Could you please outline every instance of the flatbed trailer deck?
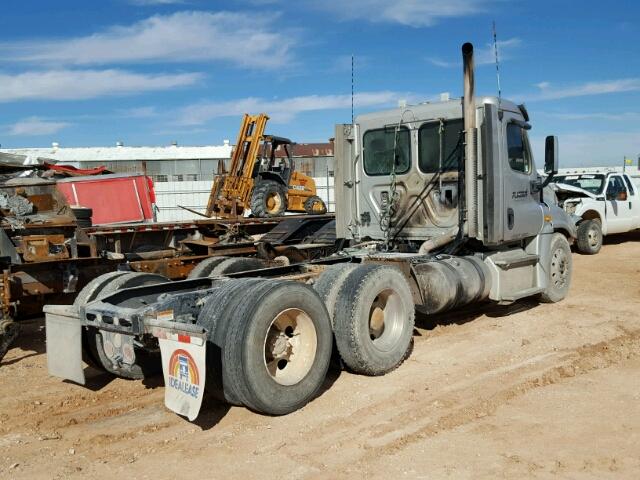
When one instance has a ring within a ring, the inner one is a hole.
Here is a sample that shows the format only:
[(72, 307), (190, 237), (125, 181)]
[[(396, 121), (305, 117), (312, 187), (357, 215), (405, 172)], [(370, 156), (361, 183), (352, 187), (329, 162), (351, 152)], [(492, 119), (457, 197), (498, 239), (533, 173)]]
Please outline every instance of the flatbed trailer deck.
[[(46, 303), (71, 304), (80, 290), (94, 278), (106, 273), (121, 270), (159, 274), (173, 280), (185, 279), (199, 262), (214, 256), (255, 256), (258, 250), (255, 239), (264, 238), (276, 255), (315, 232), (334, 218), (330, 215), (299, 215), (274, 218), (242, 218), (231, 220), (206, 219), (179, 223), (165, 222), (149, 224), (134, 223), (77, 228), (71, 217), (55, 224), (37, 225), (25, 225), (19, 231), (6, 224), (4, 229), (2, 281), (0, 288), (2, 315), (0, 326), (0, 360), (8, 348), (7, 339), (15, 340), (19, 329), (14, 320), (38, 314)], [(317, 255), (316, 251), (332, 247), (331, 243), (319, 245), (313, 253), (308, 246), (295, 251)], [(271, 236), (266, 234), (278, 226), (282, 227)]]

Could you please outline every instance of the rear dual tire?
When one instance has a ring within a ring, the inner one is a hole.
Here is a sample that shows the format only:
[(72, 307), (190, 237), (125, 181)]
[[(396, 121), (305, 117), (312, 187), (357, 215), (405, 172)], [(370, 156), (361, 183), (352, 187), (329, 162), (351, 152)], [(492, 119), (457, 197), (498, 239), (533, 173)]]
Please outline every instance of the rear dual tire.
[(219, 365), (224, 398), (231, 403), (240, 404), (259, 412), (272, 415), (282, 415), (299, 409), (314, 397), (322, 386), (330, 361), (332, 346), (331, 325), (325, 306), (315, 292), (305, 285), (286, 281), (258, 279), (225, 280), (208, 299), (199, 316), (198, 323), (208, 328), (211, 354), (208, 359), (210, 366)]
[[(117, 368), (108, 357), (105, 351), (104, 339), (100, 329), (89, 327), (84, 333), (83, 341), (86, 361), (92, 365), (122, 378), (135, 379), (143, 379), (150, 375), (157, 374), (161, 368), (159, 352), (150, 352), (140, 348), (134, 347), (135, 357), (135, 362), (125, 368)], [(108, 273), (95, 278), (84, 287), (76, 298), (73, 305), (78, 309), (93, 301), (111, 294), (121, 289), (162, 283), (170, 281), (166, 278), (156, 274), (133, 272), (117, 272)]]
[(331, 317), (338, 352), (345, 365), (354, 372), (367, 375), (382, 375), (398, 367), (407, 357), (411, 351), (415, 312), (413, 299), (409, 285), (401, 272), (393, 267), (373, 264), (359, 265), (346, 263), (327, 267), (317, 280), (314, 287), (324, 302)]
[(188, 279), (222, 276), (233, 273), (239, 273), (247, 271), (260, 269), (266, 266), (265, 261), (257, 258), (247, 257), (233, 257), (218, 256), (208, 258), (200, 262), (188, 275)]

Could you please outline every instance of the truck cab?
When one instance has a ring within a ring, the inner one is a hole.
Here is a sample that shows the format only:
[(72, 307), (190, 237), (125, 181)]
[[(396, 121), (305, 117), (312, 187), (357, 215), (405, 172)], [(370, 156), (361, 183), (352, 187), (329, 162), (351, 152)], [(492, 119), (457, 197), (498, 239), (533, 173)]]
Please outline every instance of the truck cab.
[[(358, 239), (388, 239), (406, 243), (407, 247), (461, 231), (462, 223), (468, 219), (469, 210), (463, 202), (464, 180), (464, 133), (462, 100), (458, 99), (363, 115), (357, 118), (354, 125), (340, 125), (336, 131), (337, 156), (346, 156), (349, 160), (337, 162), (336, 196), (344, 207), (337, 212), (338, 237)], [(477, 142), (478, 160), (475, 174), (478, 229), (474, 239), (488, 249), (533, 238), (544, 229), (546, 213), (551, 217), (552, 228), (570, 238), (575, 230), (566, 214), (541, 195), (542, 181), (536, 169), (527, 132), (530, 128), (526, 109), (509, 101), (492, 97), (481, 97), (476, 100), (475, 113), (478, 127)]]
[(586, 254), (597, 254), (602, 245), (603, 236), (619, 233), (624, 233), (640, 228), (640, 195), (637, 187), (627, 173), (603, 170), (581, 171), (570, 171), (555, 177), (553, 187), (560, 206), (569, 214), (577, 226), (578, 238), (576, 243), (579, 251)]

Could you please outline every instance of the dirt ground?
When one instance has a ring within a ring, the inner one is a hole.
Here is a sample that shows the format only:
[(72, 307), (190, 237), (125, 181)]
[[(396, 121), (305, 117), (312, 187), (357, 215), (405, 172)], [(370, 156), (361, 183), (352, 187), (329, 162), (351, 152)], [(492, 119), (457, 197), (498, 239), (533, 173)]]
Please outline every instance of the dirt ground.
[(86, 388), (47, 376), (42, 320), (25, 322), (26, 333), (0, 364), (0, 478), (114, 478), (118, 475), (141, 479), (182, 478), (541, 478), (640, 478), (640, 234), (611, 238), (597, 256), (574, 255), (574, 280), (569, 297), (560, 304), (548, 305), (527, 301), (508, 306), (475, 306), (452, 314), (418, 320), (413, 355), (399, 369), (384, 377), (370, 378), (333, 370), (321, 396), (296, 413), (277, 418), (258, 415), (244, 408), (229, 407), (209, 401), (195, 425), (164, 409), (162, 378), (146, 382), (128, 381), (93, 373)]

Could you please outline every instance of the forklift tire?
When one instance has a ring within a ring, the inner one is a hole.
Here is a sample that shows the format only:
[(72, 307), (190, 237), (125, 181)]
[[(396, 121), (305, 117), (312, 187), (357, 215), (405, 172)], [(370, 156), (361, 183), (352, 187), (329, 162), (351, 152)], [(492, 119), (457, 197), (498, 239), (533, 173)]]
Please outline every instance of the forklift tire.
[(409, 284), (400, 271), (393, 267), (381, 265), (363, 265), (356, 268), (348, 275), (338, 296), (334, 324), (334, 332), (339, 353), (344, 363), (354, 372), (373, 376), (382, 375), (395, 369), (408, 357), (412, 346), (415, 311), (412, 293)]
[(282, 216), (287, 209), (287, 190), (285, 186), (272, 180), (263, 180), (256, 185), (253, 192), (250, 204), (252, 214), (257, 217), (262, 218)]
[(566, 296), (570, 286), (572, 274), (572, 259), (570, 247), (566, 238), (560, 233), (554, 233), (551, 240), (550, 255), (549, 262), (545, 269), (548, 273), (548, 284), (547, 288), (540, 296), (540, 300), (545, 303), (555, 303), (563, 300)]
[(241, 257), (231, 257), (224, 260), (213, 267), (208, 276), (211, 277), (218, 276), (222, 276), (233, 273), (237, 273), (265, 268), (265, 262), (262, 260), (257, 258)]
[(304, 208), (306, 213), (312, 215), (322, 215), (327, 213), (327, 209), (326, 205), (322, 199), (319, 196), (315, 195), (308, 198), (304, 203)]
[(186, 279), (204, 278), (208, 277), (211, 273), (212, 270), (222, 262), (229, 258), (225, 256), (214, 256), (201, 260), (189, 273)]
[(99, 276), (93, 279), (88, 283), (84, 287), (75, 298), (73, 305), (77, 309), (96, 299), (104, 287), (115, 279), (131, 272), (121, 271), (114, 271)]
[[(100, 368), (112, 374), (123, 378), (134, 379), (143, 379), (148, 376), (158, 373), (161, 369), (160, 352), (149, 352), (140, 348), (135, 348), (136, 361), (129, 369), (115, 368), (105, 353), (102, 334), (99, 329), (89, 327), (86, 338), (90, 355)], [(123, 275), (114, 275), (105, 282), (99, 290), (95, 291), (93, 298), (86, 300), (85, 304), (100, 297), (108, 295), (121, 289), (161, 283), (169, 281), (166, 277), (156, 274), (136, 272), (111, 272), (115, 273), (123, 273)], [(97, 280), (109, 274), (94, 279)]]
[(589, 255), (597, 254), (600, 250), (602, 246), (603, 238), (601, 223), (597, 220), (584, 220), (577, 226), (577, 239), (576, 243), (578, 251), (581, 253)]
[(319, 276), (313, 287), (325, 304), (330, 317), (332, 326), (334, 325), (335, 309), (338, 295), (342, 288), (347, 277), (353, 270), (359, 266), (358, 264), (348, 263), (341, 263), (343, 264), (332, 265), (326, 268)]
[(222, 365), (224, 377), (237, 391), (242, 402), (251, 410), (270, 415), (284, 415), (302, 407), (317, 395), (325, 379), (332, 353), (332, 335), (329, 317), (322, 301), (311, 288), (303, 284), (287, 281), (267, 280), (249, 290), (244, 297), (237, 300), (233, 321), (229, 320), (223, 352)]

